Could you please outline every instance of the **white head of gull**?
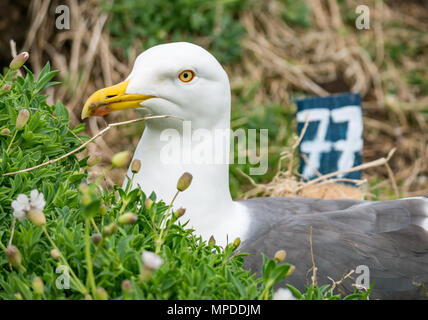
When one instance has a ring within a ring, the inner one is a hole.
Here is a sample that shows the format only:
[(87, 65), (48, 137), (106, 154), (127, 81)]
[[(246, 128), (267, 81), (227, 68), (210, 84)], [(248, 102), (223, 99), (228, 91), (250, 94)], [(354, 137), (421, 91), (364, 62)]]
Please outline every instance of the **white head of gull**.
[[(296, 265), (295, 271), (287, 280), (299, 289), (304, 289), (308, 272), (313, 266), (312, 251), (317, 268), (319, 282), (330, 283), (329, 278), (339, 280), (351, 270), (369, 270), (368, 284), (374, 282), (371, 298), (425, 298), (424, 291), (428, 286), (428, 201), (426, 197), (411, 198), (382, 202), (346, 200), (324, 200), (304, 198), (258, 198), (233, 202), (229, 190), (229, 176), (228, 163), (230, 142), (228, 133), (230, 129), (230, 89), (227, 74), (213, 56), (201, 47), (188, 43), (181, 42), (156, 46), (144, 52), (138, 57), (128, 78), (120, 84), (97, 91), (87, 101), (82, 112), (82, 119), (92, 115), (101, 116), (114, 111), (138, 107), (144, 113), (154, 115), (173, 115), (188, 122), (173, 118), (154, 119), (146, 122), (146, 128), (134, 154), (134, 158), (142, 162), (141, 170), (133, 178), (133, 187), (140, 186), (147, 195), (155, 191), (159, 199), (169, 203), (176, 192), (177, 179), (185, 172), (193, 174), (193, 182), (187, 190), (181, 193), (174, 204), (175, 208), (184, 207), (191, 226), (207, 241), (212, 234), (221, 246), (239, 236), (244, 241), (240, 250), (249, 253), (244, 266), (260, 274), (262, 253), (272, 257), (278, 249), (287, 250), (287, 260)], [(355, 283), (348, 279), (341, 284), (345, 292), (353, 292)], [(216, 131), (226, 131), (225, 139), (214, 139)], [(310, 247), (309, 232), (313, 228), (313, 247)], [(194, 155), (199, 155), (205, 153), (204, 161)]]
[[(83, 112), (84, 117), (131, 107), (142, 107), (142, 113), (153, 115), (173, 115), (181, 118), (188, 122), (171, 118), (146, 121), (146, 128), (134, 154), (134, 158), (142, 161), (142, 168), (133, 178), (133, 188), (139, 185), (148, 196), (153, 190), (159, 199), (169, 203), (177, 191), (176, 182), (185, 171), (193, 174), (193, 181), (189, 188), (178, 196), (174, 203), (175, 208), (184, 207), (192, 228), (207, 241), (213, 235), (219, 245), (225, 245), (228, 238), (230, 243), (237, 237), (245, 239), (249, 224), (248, 214), (244, 206), (232, 200), (229, 189), (229, 138), (231, 102), (229, 80), (227, 74), (215, 58), (203, 48), (189, 43), (180, 42), (156, 46), (139, 55), (130, 74), (125, 82), (108, 90), (95, 93), (88, 101)], [(126, 95), (135, 95), (137, 103), (131, 104), (128, 98), (125, 105), (110, 102), (110, 110), (100, 110), (100, 102), (93, 102), (101, 96), (119, 95), (123, 88)], [(222, 133), (226, 135), (221, 140), (214, 137), (222, 137)], [(133, 174), (128, 170), (128, 178)]]

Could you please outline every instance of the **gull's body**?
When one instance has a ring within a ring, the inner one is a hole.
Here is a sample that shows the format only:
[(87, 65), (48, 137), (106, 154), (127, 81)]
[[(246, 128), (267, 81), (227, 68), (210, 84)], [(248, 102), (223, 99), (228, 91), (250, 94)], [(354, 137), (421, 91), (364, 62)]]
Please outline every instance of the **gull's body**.
[[(174, 207), (184, 207), (191, 227), (206, 240), (212, 235), (221, 246), (239, 236), (243, 242), (240, 251), (251, 253), (246, 259), (246, 266), (259, 274), (262, 260), (261, 253), (271, 256), (279, 249), (287, 250), (287, 261), (296, 266), (296, 272), (288, 279), (290, 283), (302, 289), (306, 283), (308, 270), (313, 266), (309, 243), (309, 231), (312, 226), (313, 254), (320, 284), (329, 283), (328, 276), (338, 281), (346, 273), (361, 266), (367, 266), (370, 272), (370, 282), (374, 282), (372, 298), (424, 298), (423, 286), (428, 284), (428, 198), (405, 199), (385, 202), (374, 202), (293, 198), (260, 198), (233, 202), (229, 190), (229, 171), (227, 162), (220, 164), (198, 163), (181, 155), (197, 153), (209, 140), (192, 140), (184, 131), (182, 121), (177, 119), (159, 119), (147, 121), (145, 130), (133, 157), (142, 161), (142, 167), (133, 180), (133, 187), (140, 186), (147, 195), (154, 191), (159, 199), (170, 202), (176, 191), (177, 180), (185, 172), (189, 172), (194, 176), (191, 186), (177, 198)], [(213, 56), (198, 46), (187, 43), (172, 43), (154, 47), (141, 54), (137, 59), (131, 73), (125, 82), (113, 87), (101, 90), (93, 95), (85, 106), (82, 116), (101, 115), (113, 111), (133, 107), (142, 107), (143, 112), (154, 115), (173, 115), (190, 122), (192, 134), (202, 130), (207, 134), (230, 129), (230, 89), (227, 74)], [(177, 132), (180, 142), (174, 145), (178, 155), (167, 161), (165, 151), (172, 142), (165, 137), (170, 130)], [(222, 142), (215, 141), (216, 153), (220, 149), (228, 160), (229, 142), (228, 138)], [(350, 293), (353, 289), (349, 281), (344, 283), (344, 290)]]
[[(171, 164), (162, 162), (162, 150), (168, 142), (161, 142), (160, 136), (161, 132), (156, 128), (151, 128), (149, 121), (141, 139), (134, 153), (133, 159), (139, 159), (142, 163), (142, 168), (133, 178), (133, 189), (139, 185), (148, 196), (154, 190), (159, 200), (164, 200), (167, 204), (171, 201), (177, 191), (176, 184), (180, 176), (185, 172), (191, 173), (193, 177), (192, 183), (186, 191), (179, 194), (174, 203), (175, 208), (181, 207), (186, 208), (186, 220), (190, 219), (190, 225), (205, 239), (209, 239), (212, 234), (220, 245), (226, 245), (226, 237), (227, 233), (231, 242), (237, 237), (245, 240), (249, 227), (249, 213), (244, 205), (232, 200), (229, 190), (228, 183), (229, 176), (227, 164), (219, 165), (201, 165), (177, 163)], [(132, 172), (128, 171), (127, 177), (132, 177)]]

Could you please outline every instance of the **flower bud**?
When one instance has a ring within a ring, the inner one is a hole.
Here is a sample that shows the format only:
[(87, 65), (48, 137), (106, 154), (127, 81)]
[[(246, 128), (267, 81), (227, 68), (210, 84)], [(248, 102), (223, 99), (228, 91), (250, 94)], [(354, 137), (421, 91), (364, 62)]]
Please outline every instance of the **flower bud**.
[(102, 159), (102, 154), (100, 152), (96, 152), (92, 154), (91, 154), (87, 161), (87, 166), (91, 167), (94, 166), (99, 163)]
[(28, 59), (29, 57), (29, 53), (27, 52), (23, 52), (14, 57), (9, 66), (10, 69), (12, 70), (16, 70), (22, 67)]
[(131, 158), (131, 155), (129, 151), (124, 151), (117, 153), (113, 156), (112, 161), (112, 165), (117, 168), (120, 168), (126, 166), (129, 162)]
[(37, 208), (33, 208), (28, 212), (27, 216), (30, 221), (35, 225), (40, 227), (46, 224), (46, 218), (42, 210), (41, 210)]
[(20, 252), (17, 247), (13, 245), (9, 245), (6, 250), (5, 253), (8, 261), (13, 267), (18, 268), (21, 266), (22, 261), (22, 257)]
[(83, 206), (89, 206), (92, 202), (91, 194), (90, 193), (90, 189), (88, 185), (84, 183), (83, 183), (81, 184), (80, 184), (79, 188), (82, 195), (80, 201)]
[(84, 206), (89, 206), (91, 204), (92, 200), (91, 196), (89, 195), (91, 194), (86, 193), (82, 195), (81, 200), (81, 204)]
[(23, 298), (21, 294), (19, 293), (15, 293), (14, 295), (17, 300), (23, 300)]
[(18, 114), (16, 121), (16, 128), (17, 130), (21, 130), (26, 124), (28, 120), (30, 115), (28, 110), (26, 109), (21, 109)]
[(102, 203), (99, 209), (99, 214), (102, 216), (104, 216), (107, 212), (106, 206), (103, 204)]
[(121, 224), (134, 224), (137, 220), (138, 219), (137, 215), (131, 212), (129, 212), (122, 215), (118, 218), (118, 222)]
[(292, 275), (295, 269), (295, 266), (293, 265), (291, 265), (290, 268), (285, 277), (287, 277), (291, 275), (291, 273)]
[(101, 242), (102, 238), (102, 235), (98, 233), (96, 233), (91, 236), (93, 237), (91, 237), (94, 244), (97, 245)]
[(104, 236), (109, 236), (114, 233), (117, 229), (118, 228), (117, 224), (113, 223), (108, 226), (104, 227), (103, 232)]
[(176, 215), (177, 219), (184, 215), (186, 211), (186, 209), (184, 208), (180, 208), (176, 211)]
[(85, 300), (93, 300), (91, 295), (90, 294), (86, 294), (88, 295), (85, 295)]
[(5, 128), (1, 130), (0, 133), (2, 135), (9, 135), (10, 133), (10, 129), (6, 128)]
[(239, 247), (240, 243), (241, 245), (241, 240), (238, 236), (234, 241), (233, 244), (235, 248)]
[(133, 172), (134, 174), (138, 173), (141, 167), (141, 161), (137, 159), (136, 159), (132, 162), (131, 167), (132, 174)]
[(83, 194), (88, 193), (90, 192), (89, 187), (87, 184), (83, 183), (82, 182), (79, 186), (79, 188), (82, 193)]
[(140, 272), (139, 277), (140, 281), (144, 282), (148, 280), (152, 277), (153, 273), (153, 270), (148, 268), (142, 268)]
[(57, 260), (60, 259), (60, 252), (56, 249), (52, 249), (50, 252), (51, 256), (55, 259)]
[(123, 280), (121, 284), (121, 288), (123, 292), (129, 293), (132, 289), (132, 284), (130, 280)]
[(187, 189), (190, 185), (192, 181), (193, 177), (190, 173), (186, 172), (179, 178), (177, 185), (177, 188), (179, 191), (183, 191)]
[(11, 85), (9, 84), (5, 84), (3, 88), (4, 93), (5, 92), (10, 90), (11, 89)]
[(145, 203), (145, 208), (148, 210), (150, 210), (153, 204), (153, 200), (149, 199), (151, 198), (146, 198)]
[(215, 239), (213, 235), (211, 235), (208, 242), (208, 245), (215, 245), (216, 243)]
[(274, 258), (275, 261), (276, 259), (276, 262), (281, 262), (285, 260), (286, 256), (286, 251), (284, 250), (279, 250), (275, 253)]
[(42, 280), (38, 277), (35, 277), (32, 282), (32, 286), (35, 293), (39, 295), (42, 295), (44, 290), (44, 284)]
[(98, 300), (108, 300), (108, 295), (107, 291), (103, 288), (102, 287), (98, 287), (95, 292), (95, 299)]

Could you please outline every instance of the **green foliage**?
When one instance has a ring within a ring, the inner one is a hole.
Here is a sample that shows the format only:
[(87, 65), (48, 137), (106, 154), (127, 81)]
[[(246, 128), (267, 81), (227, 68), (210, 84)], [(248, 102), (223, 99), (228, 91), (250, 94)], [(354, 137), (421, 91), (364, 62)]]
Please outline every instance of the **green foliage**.
[(302, 300), (368, 300), (371, 291), (373, 286), (373, 284), (366, 290), (358, 290), (356, 289), (353, 293), (346, 296), (342, 298), (340, 294), (334, 294), (334, 287), (331, 285), (324, 285), (320, 287), (313, 284), (311, 286), (307, 287), (304, 293), (301, 292), (296, 288), (291, 285), (287, 284), (288, 288), (297, 299)]
[[(243, 129), (247, 135), (250, 129), (255, 129), (257, 141), (256, 149), (260, 151), (260, 135), (261, 129), (268, 129), (268, 169), (266, 173), (261, 175), (252, 175), (251, 178), (257, 183), (271, 181), (277, 171), (281, 152), (288, 146), (292, 145), (295, 137), (295, 105), (285, 105), (273, 104), (261, 105), (253, 103), (254, 91), (242, 96), (232, 103), (232, 130), (236, 130)], [(237, 168), (241, 169), (244, 173), (249, 174), (251, 168), (256, 168), (260, 166), (260, 162), (252, 165), (247, 156), (245, 163), (239, 163), (238, 138), (234, 138), (234, 164), (230, 166), (230, 187), (232, 195), (236, 199), (242, 192), (252, 187), (248, 185), (248, 180), (239, 173)], [(241, 117), (244, 113), (245, 117)]]
[[(61, 161), (51, 165), (43, 167), (35, 171), (9, 176), (2, 176), (2, 174), (16, 171), (31, 167), (50, 160), (68, 152), (82, 143), (76, 135), (84, 130), (84, 126), (80, 125), (71, 130), (69, 126), (68, 112), (62, 103), (58, 102), (51, 106), (46, 103), (47, 96), (40, 94), (44, 89), (54, 84), (51, 80), (56, 75), (58, 71), (51, 71), (48, 63), (43, 69), (36, 80), (31, 72), (27, 69), (25, 78), (18, 76), (14, 82), (10, 81), (17, 76), (13, 73), (4, 83), (12, 85), (9, 91), (0, 90), (0, 130), (8, 129), (10, 134), (0, 136), (0, 221), (4, 221), (0, 227), (0, 232), (4, 232), (4, 228), (10, 221), (10, 203), (19, 193), (27, 193), (33, 189), (38, 189), (43, 192), (50, 208), (57, 205), (62, 207), (66, 203), (71, 203), (77, 199), (77, 195), (73, 188), (74, 184), (79, 183), (82, 177), (75, 174), (79, 169), (79, 163), (75, 156), (68, 157)], [(16, 130), (15, 124), (19, 110), (27, 109), (31, 113), (27, 123), (22, 130)]]
[[(180, 225), (171, 225), (159, 253), (165, 262), (148, 280), (142, 281), (139, 276), (143, 266), (141, 255), (142, 250), (155, 251), (161, 224), (166, 217), (168, 206), (161, 202), (156, 202), (148, 211), (144, 205), (146, 195), (137, 189), (127, 193), (118, 187), (114, 192), (107, 192), (92, 190), (92, 196), (100, 204), (100, 199), (108, 207), (105, 216), (95, 215), (95, 221), (100, 229), (115, 222), (123, 211), (134, 211), (138, 217), (138, 224), (119, 226), (118, 230), (109, 236), (104, 235), (102, 242), (97, 246), (90, 244), (95, 285), (105, 289), (110, 299), (256, 299), (265, 286), (249, 272), (242, 269), (243, 254), (232, 256), (235, 248), (229, 244), (224, 251), (215, 245), (209, 246), (199, 238), (192, 234), (192, 230), (184, 228)], [(50, 255), (51, 245), (45, 238), (41, 230), (24, 221), (20, 223), (14, 239), (15, 245), (21, 249), (24, 260), (25, 271), (10, 272), (7, 263), (3, 257), (0, 263), (1, 272), (0, 279), (0, 297), (4, 299), (14, 299), (17, 292), (25, 299), (41, 298), (46, 299), (81, 299), (92, 290), (87, 286), (86, 292), (81, 292), (72, 284), (70, 291), (56, 289), (55, 282), (59, 275), (55, 273), (57, 263)], [(47, 228), (53, 240), (61, 250), (79, 279), (84, 283), (88, 276), (87, 260), (85, 256), (85, 227), (83, 221), (89, 216), (77, 206), (73, 208), (67, 207), (55, 208), (55, 218), (49, 220)], [(30, 288), (31, 281), (37, 274), (45, 284), (43, 297), (38, 297)], [(131, 292), (122, 292), (121, 287), (122, 280), (130, 280), (132, 285)], [(173, 222), (169, 216), (168, 223)], [(151, 199), (156, 200), (154, 194)], [(117, 194), (121, 195), (120, 201)]]
[(302, 1), (282, 0), (284, 4), (284, 9), (282, 13), (283, 19), (291, 26), (295, 26), (307, 28), (311, 27), (313, 24), (312, 18), (311, 11), (306, 2)]
[(111, 35), (115, 38), (114, 45), (127, 50), (138, 40), (143, 42), (143, 48), (146, 49), (158, 44), (173, 41), (192, 41), (196, 38), (205, 38), (204, 42), (209, 44), (210, 51), (224, 64), (235, 62), (242, 56), (242, 49), (239, 43), (241, 38), (244, 33), (244, 29), (237, 18), (239, 13), (248, 3), (243, 0), (220, 1), (198, 0), (185, 0), (171, 1), (167, 0), (149, 1), (121, 0), (115, 2), (103, 0), (103, 10), (111, 14), (109, 25)]
[(428, 92), (428, 79), (426, 75), (426, 71), (424, 70), (413, 70), (408, 73), (407, 78), (407, 82), (411, 84), (416, 86), (420, 92), (420, 93), (427, 94)]
[[(275, 279), (265, 274), (259, 279), (242, 268), (244, 254), (236, 254), (234, 245), (230, 244), (223, 249), (213, 244), (208, 245), (183, 225), (176, 223), (177, 217), (164, 202), (156, 202), (156, 196), (151, 194), (154, 205), (145, 207), (146, 195), (138, 189), (124, 190), (118, 187), (111, 191), (104, 190), (97, 183), (86, 185), (86, 158), (79, 162), (74, 154), (58, 162), (24, 173), (1, 177), (0, 218), (0, 247), (5, 250), (10, 237), (13, 217), (11, 203), (21, 193), (28, 195), (30, 190), (37, 189), (44, 194), (46, 201), (44, 212), (47, 222), (46, 227), (37, 227), (27, 219), (16, 221), (16, 229), (11, 243), (21, 251), (22, 261), (21, 267), (11, 269), (4, 253), (0, 254), (0, 299), (81, 299), (87, 296), (102, 297), (97, 288), (104, 288), (111, 299), (257, 299), (263, 291), (263, 298), (271, 298), (274, 284), (284, 278), (284, 274), (279, 272), (290, 265), (277, 265), (273, 260), (265, 259), (269, 266), (269, 274), (275, 275)], [(75, 148), (88, 138), (76, 135), (83, 130), (83, 125), (70, 130), (67, 110), (61, 103), (51, 106), (46, 103), (46, 97), (40, 93), (54, 82), (49, 81), (56, 75), (46, 65), (36, 81), (28, 69), (24, 78), (12, 74), (3, 82), (12, 85), (10, 91), (3, 91), (0, 97), (0, 129), (9, 129), (10, 133), (0, 137), (2, 151), (1, 174), (24, 169), (59, 157)], [(148, 271), (141, 257), (143, 250), (155, 252), (166, 262), (157, 270)], [(29, 109), (30, 115), (24, 129), (17, 131), (14, 125), (20, 109)], [(134, 212), (138, 218), (136, 224), (118, 224), (118, 217), (127, 212)], [(64, 285), (61, 267), (69, 267), (71, 289), (58, 289), (57, 282)], [(44, 283), (43, 295), (33, 290), (32, 282), (38, 276)], [(121, 285), (123, 280), (130, 280), (131, 289), (123, 292)], [(91, 239), (91, 234), (102, 234), (101, 241), (96, 244)], [(51, 253), (51, 249), (58, 249), (59, 255), (55, 258)]]

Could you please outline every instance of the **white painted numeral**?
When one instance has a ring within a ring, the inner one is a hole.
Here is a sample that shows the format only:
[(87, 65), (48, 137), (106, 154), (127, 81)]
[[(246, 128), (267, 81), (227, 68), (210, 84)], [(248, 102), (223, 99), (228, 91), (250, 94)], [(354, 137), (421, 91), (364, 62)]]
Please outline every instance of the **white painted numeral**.
[[(309, 112), (309, 122), (320, 121), (317, 130), (314, 140), (308, 141), (301, 142), (301, 152), (308, 154), (309, 164), (305, 164), (303, 175), (309, 179), (315, 178), (315, 170), (320, 170), (321, 153), (328, 153), (333, 149), (341, 152), (338, 162), (338, 171), (345, 170), (353, 167), (355, 159), (355, 153), (361, 150), (363, 145), (362, 134), (363, 125), (362, 122), (361, 107), (353, 105), (331, 110), (322, 108), (304, 110), (297, 113), (297, 121), (301, 123), (305, 121)], [(346, 135), (346, 139), (333, 142), (325, 140), (330, 120), (330, 116), (333, 122), (348, 122)], [(337, 177), (343, 177), (342, 174)]]

